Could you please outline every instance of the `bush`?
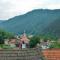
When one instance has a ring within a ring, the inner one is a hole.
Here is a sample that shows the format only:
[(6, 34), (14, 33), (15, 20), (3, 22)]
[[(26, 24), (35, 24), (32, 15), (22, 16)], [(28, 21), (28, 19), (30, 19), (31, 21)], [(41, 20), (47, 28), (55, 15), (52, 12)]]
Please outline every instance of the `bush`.
[(37, 43), (40, 43), (40, 37), (39, 36), (36, 36), (32, 37), (29, 43), (30, 44), (30, 48), (36, 47)]
[(10, 33), (11, 32), (7, 32), (5, 31), (0, 29), (0, 44), (4, 44), (4, 39), (7, 39), (14, 38), (14, 34)]
[(60, 48), (60, 43), (54, 42), (56, 43), (52, 43), (50, 46), (50, 48)]

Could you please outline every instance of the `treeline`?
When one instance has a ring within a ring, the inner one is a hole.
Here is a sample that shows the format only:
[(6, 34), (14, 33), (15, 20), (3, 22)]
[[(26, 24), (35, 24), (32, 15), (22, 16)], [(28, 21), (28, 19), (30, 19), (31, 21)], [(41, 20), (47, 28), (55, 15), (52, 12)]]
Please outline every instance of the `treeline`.
[[(30, 39), (29, 44), (30, 44), (30, 48), (33, 48), (37, 46), (38, 43), (39, 45), (42, 39), (44, 42), (45, 42), (49, 40), (50, 41), (54, 41), (54, 43), (51, 43), (50, 48), (60, 48), (60, 43), (58, 41), (59, 38), (55, 36), (48, 34), (45, 35), (43, 34), (39, 35), (36, 35), (30, 38), (28, 39)], [(0, 29), (0, 44), (4, 44), (4, 40), (7, 39), (9, 39), (16, 38), (14, 33), (8, 32), (2, 29)]]
[(52, 48), (60, 48), (60, 38), (57, 37), (49, 34), (44, 35), (42, 34), (43, 35), (38, 35), (31, 38), (30, 41), (30, 46), (31, 48), (36, 47), (36, 45), (41, 43), (42, 39), (45, 43), (46, 42), (49, 40), (50, 44), (49, 42), (50, 45), (49, 46), (50, 50)]
[(14, 34), (10, 32), (8, 32), (2, 29), (0, 29), (0, 44), (4, 44), (4, 39), (9, 39), (14, 38)]

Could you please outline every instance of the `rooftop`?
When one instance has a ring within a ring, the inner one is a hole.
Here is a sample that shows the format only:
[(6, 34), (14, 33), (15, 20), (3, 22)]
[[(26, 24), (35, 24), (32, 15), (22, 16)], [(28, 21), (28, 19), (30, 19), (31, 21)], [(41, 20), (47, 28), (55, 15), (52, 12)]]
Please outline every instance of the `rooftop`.
[(60, 60), (60, 49), (45, 49), (47, 50), (43, 50), (43, 55), (45, 56), (46, 60)]
[(32, 48), (28, 49), (4, 49), (0, 50), (0, 60), (43, 60), (41, 52), (40, 55), (38, 51), (39, 50), (34, 49), (30, 49)]

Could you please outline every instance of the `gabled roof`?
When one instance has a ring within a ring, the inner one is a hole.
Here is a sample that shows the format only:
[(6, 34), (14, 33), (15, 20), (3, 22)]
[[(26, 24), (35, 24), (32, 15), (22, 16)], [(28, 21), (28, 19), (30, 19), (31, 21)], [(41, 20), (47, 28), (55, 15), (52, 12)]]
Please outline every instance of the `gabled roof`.
[(27, 37), (25, 31), (21, 37), (20, 36), (20, 41), (23, 41), (27, 43), (29, 42), (29, 39)]
[(47, 50), (43, 50), (43, 55), (45, 56), (46, 60), (60, 60), (60, 49), (45, 49)]

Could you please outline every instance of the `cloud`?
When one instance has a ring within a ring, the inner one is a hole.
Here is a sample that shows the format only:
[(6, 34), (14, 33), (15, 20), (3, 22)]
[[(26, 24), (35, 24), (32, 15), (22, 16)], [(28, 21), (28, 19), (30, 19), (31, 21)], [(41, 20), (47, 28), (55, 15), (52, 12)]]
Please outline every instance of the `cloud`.
[(60, 9), (60, 0), (0, 0), (0, 20), (3, 19), (8, 19), (17, 15), (23, 14), (31, 10), (36, 9), (40, 9), (38, 8), (42, 9), (40, 8), (47, 9)]

